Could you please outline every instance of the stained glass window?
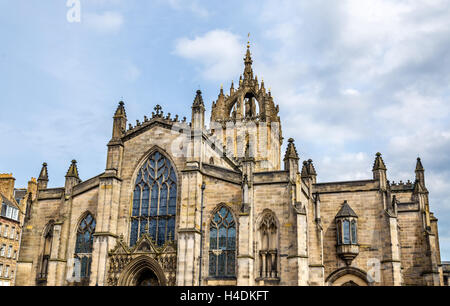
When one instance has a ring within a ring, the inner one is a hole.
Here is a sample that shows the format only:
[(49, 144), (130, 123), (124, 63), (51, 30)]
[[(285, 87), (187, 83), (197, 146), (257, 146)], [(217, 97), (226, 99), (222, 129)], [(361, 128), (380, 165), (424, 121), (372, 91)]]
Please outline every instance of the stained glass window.
[(142, 234), (147, 232), (160, 247), (167, 241), (174, 240), (177, 190), (177, 184), (175, 169), (167, 158), (156, 150), (148, 159), (139, 171), (137, 177), (133, 194), (133, 203), (131, 220), (130, 245), (133, 246)]
[(91, 214), (87, 214), (78, 227), (77, 234), (75, 250), (75, 276), (81, 277), (81, 281), (86, 281), (89, 279), (90, 274), (90, 270), (92, 258), (93, 241), (96, 223), (95, 220)]
[(209, 259), (209, 275), (212, 277), (230, 277), (235, 276), (236, 237), (236, 228), (234, 219), (230, 211), (226, 207), (222, 207), (218, 212), (216, 212), (210, 224), (210, 236)]

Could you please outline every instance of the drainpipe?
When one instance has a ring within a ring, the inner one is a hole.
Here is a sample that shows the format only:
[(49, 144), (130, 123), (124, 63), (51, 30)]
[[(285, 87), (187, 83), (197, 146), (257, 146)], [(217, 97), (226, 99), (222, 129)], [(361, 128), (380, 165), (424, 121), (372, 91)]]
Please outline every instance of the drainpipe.
[(200, 230), (201, 235), (200, 246), (199, 266), (199, 286), (201, 286), (202, 274), (202, 263), (203, 243), (203, 212), (204, 206), (203, 204), (204, 200), (204, 196), (205, 184), (203, 181), (201, 188), (201, 203)]

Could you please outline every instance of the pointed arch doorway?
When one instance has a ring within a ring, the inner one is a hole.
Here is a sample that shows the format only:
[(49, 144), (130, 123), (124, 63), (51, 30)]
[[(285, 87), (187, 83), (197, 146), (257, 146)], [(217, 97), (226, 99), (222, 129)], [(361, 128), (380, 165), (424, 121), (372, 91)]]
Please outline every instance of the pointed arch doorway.
[(147, 256), (143, 255), (130, 262), (124, 270), (121, 275), (118, 281), (118, 286), (167, 286), (167, 281), (163, 271), (158, 262), (151, 258)]

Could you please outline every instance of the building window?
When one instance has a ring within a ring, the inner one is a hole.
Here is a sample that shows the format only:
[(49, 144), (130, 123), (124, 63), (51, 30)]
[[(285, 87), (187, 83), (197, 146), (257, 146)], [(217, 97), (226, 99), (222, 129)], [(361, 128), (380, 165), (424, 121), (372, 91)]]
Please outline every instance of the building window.
[(210, 277), (224, 278), (229, 277), (235, 277), (235, 271), (236, 241), (236, 228), (233, 216), (229, 209), (223, 206), (215, 213), (211, 221), (210, 226), (209, 265), (209, 273)]
[(16, 259), (17, 257), (17, 251), (15, 250), (14, 252), (13, 259)]
[(4, 236), (4, 237), (8, 237), (9, 227), (8, 225), (5, 225)]
[(0, 224), (0, 235), (1, 237), (3, 227), (1, 222)]
[(278, 240), (277, 227), (275, 217), (273, 213), (266, 213), (261, 222), (259, 229), (261, 237), (261, 248), (259, 252), (260, 268), (260, 277), (265, 278), (278, 278), (277, 264), (278, 260), (278, 248), (277, 250)]
[(336, 233), (337, 241), (338, 245), (342, 245), (357, 244), (357, 216), (355, 212), (351, 208), (346, 201), (345, 201), (343, 206), (336, 216), (335, 218), (336, 222)]
[(0, 264), (0, 277), (2, 277), (3, 273), (3, 264)]
[(16, 233), (16, 240), (18, 241), (20, 236), (20, 232), (18, 230)]
[(7, 278), (9, 277), (9, 268), (11, 268), (7, 265), (6, 264), (4, 277)]
[(175, 169), (167, 158), (156, 150), (148, 159), (139, 171), (135, 184), (132, 209), (130, 239), (130, 245), (133, 246), (142, 234), (147, 232), (153, 240), (161, 247), (165, 242), (174, 240), (177, 191), (177, 181)]
[(350, 265), (352, 261), (359, 253), (359, 248), (357, 236), (357, 221), (358, 217), (348, 203), (345, 201), (337, 214), (335, 218), (336, 227), (337, 247), (337, 253), (340, 258), (345, 261), (346, 265)]
[(6, 246), (7, 245), (3, 244), (0, 250), (0, 256), (4, 257), (5, 255), (6, 250)]
[(88, 285), (89, 283), (90, 274), (92, 258), (93, 241), (96, 223), (92, 215), (89, 212), (81, 222), (77, 231), (77, 236), (75, 250), (75, 263), (74, 271), (75, 277), (80, 277), (81, 284)]
[(12, 252), (12, 245), (10, 245), (8, 249), (7, 257), (10, 258), (11, 258)]
[(10, 239), (14, 239), (15, 233), (15, 227), (12, 227), (10, 234)]

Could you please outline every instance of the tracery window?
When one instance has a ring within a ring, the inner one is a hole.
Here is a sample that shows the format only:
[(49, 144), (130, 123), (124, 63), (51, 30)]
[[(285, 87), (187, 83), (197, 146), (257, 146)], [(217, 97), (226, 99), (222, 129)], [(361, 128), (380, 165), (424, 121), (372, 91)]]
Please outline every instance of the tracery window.
[(137, 177), (134, 190), (131, 222), (130, 245), (133, 246), (141, 235), (146, 231), (159, 246), (161, 246), (167, 241), (174, 240), (177, 190), (177, 182), (175, 169), (167, 158), (156, 150), (148, 159), (139, 171)]
[(236, 239), (236, 223), (230, 210), (224, 206), (215, 213), (210, 223), (210, 227), (209, 264), (209, 276), (219, 278), (234, 277), (235, 275)]
[(260, 268), (260, 277), (267, 278), (274, 278), (278, 277), (277, 265), (278, 257), (278, 251), (277, 246), (278, 242), (277, 227), (275, 217), (272, 213), (266, 213), (261, 222), (259, 229), (261, 237), (261, 248), (259, 252)]
[(74, 276), (80, 278), (80, 282), (87, 285), (89, 281), (91, 266), (92, 259), (93, 241), (96, 224), (94, 217), (89, 213), (88, 213), (79, 224), (77, 231), (75, 250)]

